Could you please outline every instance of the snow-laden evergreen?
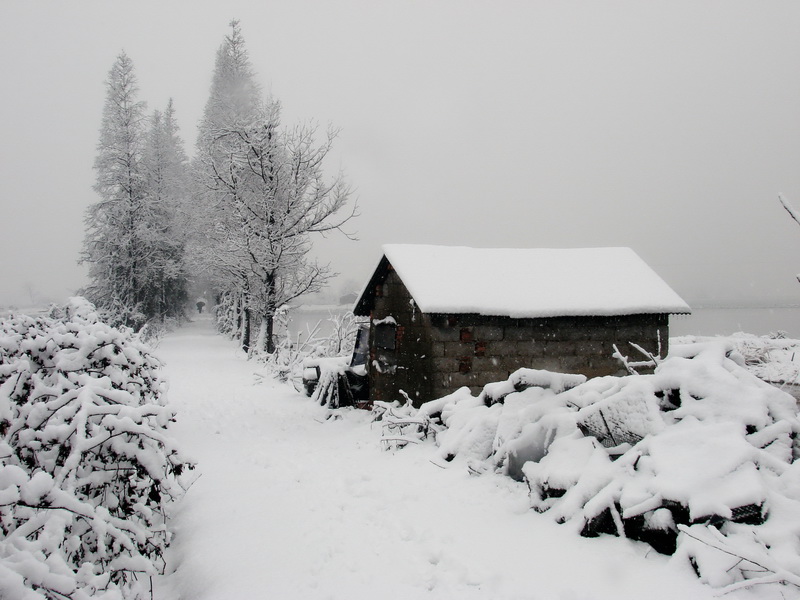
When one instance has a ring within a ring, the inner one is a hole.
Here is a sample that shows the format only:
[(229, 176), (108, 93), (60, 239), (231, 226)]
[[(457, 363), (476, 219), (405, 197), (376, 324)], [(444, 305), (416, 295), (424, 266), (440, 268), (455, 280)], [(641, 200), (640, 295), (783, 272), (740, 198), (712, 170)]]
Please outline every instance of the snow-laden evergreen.
[(88, 264), (90, 282), (83, 292), (102, 311), (109, 322), (139, 329), (148, 321), (181, 314), (186, 297), (186, 287), (182, 237), (177, 226), (178, 208), (185, 190), (185, 158), (178, 133), (171, 102), (165, 114), (155, 113), (148, 129), (144, 102), (138, 99), (138, 85), (132, 60), (123, 51), (112, 65), (106, 84), (106, 97), (95, 163), (96, 181), (94, 188), (100, 199), (88, 209), (86, 217), (87, 229), (80, 261)]
[(170, 98), (164, 113), (156, 109), (151, 115), (143, 155), (143, 162), (149, 211), (146, 225), (143, 229), (144, 240), (149, 249), (143, 267), (145, 278), (142, 306), (142, 312), (150, 319), (176, 318), (183, 315), (188, 298), (188, 282), (186, 249), (189, 221), (188, 213), (192, 211), (189, 200), (190, 183), (187, 158), (177, 124), (173, 102)]
[(231, 21), (231, 31), (217, 51), (209, 98), (198, 128), (196, 151), (191, 170), (179, 135), (172, 102), (147, 120), (144, 102), (138, 100), (138, 84), (131, 59), (122, 51), (109, 73), (95, 168), (97, 179), (94, 188), (100, 198), (87, 212), (87, 229), (80, 261), (88, 264), (90, 282), (82, 292), (102, 311), (107, 321), (140, 330), (146, 323), (184, 315), (190, 273), (203, 278), (232, 311), (223, 314), (223, 328), (241, 340), (243, 349), (272, 354), (275, 350), (275, 317), (282, 306), (303, 294), (317, 292), (332, 276), (329, 266), (311, 259), (312, 235), (340, 230), (355, 214), (355, 206), (347, 208), (352, 193), (342, 174), (327, 174), (325, 164), (336, 135), (331, 129), (320, 143), (315, 125), (287, 127), (281, 123), (279, 101), (264, 97), (256, 81), (238, 21)]
[(166, 404), (166, 383), (161, 373), (161, 362), (130, 334), (100, 322), (93, 306), (81, 298), (73, 298), (68, 305), (46, 317), (14, 315), (0, 319), (0, 527), (0, 597), (25, 599), (148, 598), (151, 577), (164, 569), (164, 552), (171, 538), (167, 524), (171, 504), (184, 494), (179, 479), (189, 465), (180, 455), (166, 429), (176, 415)]

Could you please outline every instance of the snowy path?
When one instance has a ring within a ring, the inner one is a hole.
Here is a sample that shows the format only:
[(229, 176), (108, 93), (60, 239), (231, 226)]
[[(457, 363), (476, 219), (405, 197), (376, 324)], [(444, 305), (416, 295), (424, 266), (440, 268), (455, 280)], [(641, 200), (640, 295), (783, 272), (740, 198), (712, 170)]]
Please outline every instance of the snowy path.
[(171, 400), (180, 416), (173, 433), (187, 453), (197, 461), (202, 474), (182, 503), (174, 521), (177, 533), (170, 558), (177, 571), (158, 585), (157, 600), (278, 599), (456, 598), (597, 600), (711, 598), (711, 591), (661, 557), (644, 559), (647, 548), (618, 539), (584, 540), (528, 509), (525, 486), (496, 475), (469, 476), (462, 464), (443, 470), (430, 462), (431, 448), (423, 445), (394, 453), (381, 451), (377, 430), (370, 427), (367, 413), (350, 410), (341, 421), (324, 421), (325, 412), (288, 387), (270, 383), (255, 384), (254, 369), (228, 340), (214, 334), (209, 320), (198, 320), (166, 338), (157, 351), (167, 363)]

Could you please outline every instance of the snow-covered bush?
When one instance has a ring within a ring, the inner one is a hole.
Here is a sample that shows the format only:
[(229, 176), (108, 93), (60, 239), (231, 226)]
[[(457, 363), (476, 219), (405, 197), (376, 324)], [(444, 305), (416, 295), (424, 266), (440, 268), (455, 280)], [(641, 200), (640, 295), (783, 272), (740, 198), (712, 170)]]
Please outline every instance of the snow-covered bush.
[[(51, 304), (46, 312), (47, 316), (53, 319), (62, 320), (76, 317), (93, 322), (99, 321), (111, 327), (130, 334), (137, 340), (151, 347), (155, 348), (166, 333), (180, 325), (180, 319), (176, 317), (160, 317), (149, 320), (122, 316), (107, 309), (96, 309), (94, 305), (81, 296), (77, 296), (68, 299), (65, 305)], [(133, 322), (133, 327), (125, 324)]]
[(354, 350), (359, 322), (352, 312), (341, 314), (331, 314), (329, 318), (329, 333), (325, 335), (320, 334), (322, 322), (319, 322), (302, 334), (292, 335), (289, 325), (289, 310), (278, 311), (276, 318), (279, 331), (283, 332), (276, 342), (275, 353), (262, 355), (261, 360), (281, 381), (292, 381), (299, 390), (304, 368), (309, 359), (315, 360), (342, 357), (348, 361)]
[(724, 337), (692, 336), (683, 336), (674, 339), (674, 342), (683, 345), (689, 344), (726, 343), (735, 354), (735, 358), (752, 373), (763, 380), (776, 383), (800, 385), (800, 340), (787, 338), (786, 332), (778, 331), (765, 336), (758, 336), (751, 334), (739, 333)]
[(212, 308), (215, 324), (218, 331), (222, 334), (232, 338), (238, 334), (238, 328), (239, 299), (237, 295), (227, 291), (220, 294), (218, 298), (218, 303)]
[(190, 465), (183, 460), (165, 431), (175, 415), (165, 404), (166, 382), (161, 378), (159, 360), (129, 332), (122, 332), (101, 322), (92, 305), (77, 297), (51, 317), (12, 316), (0, 319), (0, 586), (1, 598), (144, 598), (149, 578), (163, 569), (163, 554), (170, 537), (166, 526), (169, 504), (184, 493), (178, 479)]
[(723, 343), (675, 346), (651, 375), (597, 378), (585, 382), (582, 377), (521, 369), (506, 382), (491, 384), (476, 398), (466, 388), (401, 416), (408, 424), (431, 420), (442, 428), (435, 437), (441, 460), (465, 463), (473, 473), (491, 469), (528, 482), (532, 507), (588, 537), (609, 533), (643, 541), (688, 567), (710, 585), (732, 589), (774, 582), (800, 585), (800, 423), (794, 398), (755, 377), (744, 368), (742, 358)]

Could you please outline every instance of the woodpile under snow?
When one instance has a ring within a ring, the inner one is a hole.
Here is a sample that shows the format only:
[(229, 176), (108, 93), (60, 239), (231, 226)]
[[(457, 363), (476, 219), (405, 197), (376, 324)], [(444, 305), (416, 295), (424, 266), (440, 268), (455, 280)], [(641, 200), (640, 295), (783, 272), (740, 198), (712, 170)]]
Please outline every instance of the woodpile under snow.
[(527, 482), (532, 507), (586, 537), (608, 534), (639, 540), (691, 567), (708, 584), (728, 590), (768, 583), (800, 584), (800, 425), (795, 398), (748, 373), (744, 361), (731, 345), (719, 342), (675, 346), (652, 374), (594, 378), (521, 369), (506, 381), (488, 385), (477, 398), (466, 387), (451, 395), (423, 405), (419, 410), (381, 403), (376, 407), (386, 428), (387, 445), (400, 446), (423, 436), (435, 438), (442, 461), (464, 462), (475, 473), (493, 470)]

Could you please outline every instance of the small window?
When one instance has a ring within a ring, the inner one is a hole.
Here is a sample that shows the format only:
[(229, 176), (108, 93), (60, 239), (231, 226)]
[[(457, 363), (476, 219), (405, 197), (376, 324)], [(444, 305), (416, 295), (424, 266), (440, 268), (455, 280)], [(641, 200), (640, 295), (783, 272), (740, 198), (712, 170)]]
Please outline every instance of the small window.
[(369, 354), (369, 327), (367, 323), (358, 327), (355, 343), (355, 346), (351, 361), (351, 367), (363, 365), (367, 365)]
[(385, 323), (375, 324), (375, 347), (388, 350), (394, 350), (396, 347), (396, 323)]

